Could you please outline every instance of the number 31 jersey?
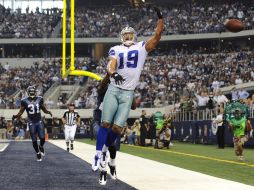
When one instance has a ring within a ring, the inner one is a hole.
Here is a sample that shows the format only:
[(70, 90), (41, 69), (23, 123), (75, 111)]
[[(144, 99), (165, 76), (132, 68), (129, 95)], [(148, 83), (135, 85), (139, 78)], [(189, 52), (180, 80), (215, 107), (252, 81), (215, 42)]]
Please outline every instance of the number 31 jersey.
[(142, 41), (128, 47), (123, 45), (118, 45), (111, 48), (109, 52), (109, 57), (115, 58), (117, 61), (117, 67), (116, 72), (122, 76), (125, 80), (122, 84), (119, 85), (115, 84), (115, 82), (113, 78), (109, 79), (111, 80), (111, 84), (125, 90), (134, 90), (138, 84), (139, 82), (140, 76), (148, 53), (147, 52), (145, 48), (145, 42)]
[(37, 123), (37, 122), (41, 121), (41, 115), (40, 110), (43, 104), (43, 98), (39, 96), (37, 97), (36, 97), (32, 99), (28, 97), (29, 98), (25, 98), (21, 100), (21, 106), (24, 107), (27, 113), (28, 117), (28, 121), (33, 123)]

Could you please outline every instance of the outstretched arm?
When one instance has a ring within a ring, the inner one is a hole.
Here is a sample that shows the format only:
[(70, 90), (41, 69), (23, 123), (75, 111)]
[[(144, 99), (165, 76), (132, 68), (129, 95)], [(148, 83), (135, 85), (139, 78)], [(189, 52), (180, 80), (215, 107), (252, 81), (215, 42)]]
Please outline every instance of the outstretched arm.
[(161, 38), (161, 35), (164, 29), (164, 20), (162, 15), (160, 11), (157, 7), (152, 8), (154, 9), (154, 10), (157, 14), (159, 19), (157, 23), (157, 27), (156, 27), (154, 36), (151, 37), (147, 42), (145, 46), (146, 51), (149, 52), (153, 50), (159, 42)]
[(23, 113), (24, 113), (25, 109), (25, 107), (23, 106), (21, 106), (19, 111), (17, 115), (13, 115), (13, 119), (18, 118), (20, 118)]
[(44, 104), (43, 104), (41, 108), (44, 113), (49, 114), (52, 118), (52, 113), (48, 110), (47, 109)]

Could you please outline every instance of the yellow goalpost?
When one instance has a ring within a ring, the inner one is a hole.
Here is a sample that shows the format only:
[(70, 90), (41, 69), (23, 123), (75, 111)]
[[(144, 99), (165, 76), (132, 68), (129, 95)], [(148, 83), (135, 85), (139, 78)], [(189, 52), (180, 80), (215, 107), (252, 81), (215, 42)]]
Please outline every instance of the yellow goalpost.
[(75, 12), (75, 0), (71, 0), (71, 44), (71, 57), (70, 66), (67, 70), (66, 65), (66, 25), (67, 9), (67, 5), (66, 1), (68, 0), (63, 0), (63, 9), (62, 28), (62, 78), (65, 78), (69, 76), (69, 75), (76, 76), (87, 76), (96, 80), (101, 80), (102, 78), (98, 75), (94, 73), (82, 70), (76, 70), (75, 67), (75, 54), (74, 56), (75, 48), (75, 33), (74, 35), (75, 27), (75, 16), (74, 18)]

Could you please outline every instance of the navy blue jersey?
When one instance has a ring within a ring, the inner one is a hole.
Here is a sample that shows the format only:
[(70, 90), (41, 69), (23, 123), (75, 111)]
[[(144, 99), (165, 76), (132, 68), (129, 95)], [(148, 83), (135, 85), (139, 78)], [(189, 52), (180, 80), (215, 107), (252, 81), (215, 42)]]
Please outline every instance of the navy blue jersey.
[(33, 123), (37, 123), (37, 122), (41, 121), (41, 115), (40, 111), (44, 103), (42, 97), (39, 96), (34, 98), (33, 99), (28, 97), (21, 100), (21, 107), (22, 105), (25, 109), (27, 113), (28, 117), (28, 121)]

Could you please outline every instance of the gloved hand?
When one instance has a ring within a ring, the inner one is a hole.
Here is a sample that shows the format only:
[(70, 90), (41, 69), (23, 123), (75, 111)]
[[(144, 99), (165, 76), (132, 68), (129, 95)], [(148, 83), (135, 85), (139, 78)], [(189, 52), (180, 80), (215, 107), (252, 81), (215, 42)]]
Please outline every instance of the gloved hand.
[(122, 79), (124, 78), (116, 72), (112, 74), (111, 77), (114, 78), (116, 84), (118, 85), (122, 84), (125, 80), (126, 79)]
[(52, 117), (52, 114), (49, 110), (48, 114)]
[(158, 18), (161, 19), (163, 18), (162, 14), (159, 8), (157, 7), (153, 7), (153, 9), (157, 14)]
[(12, 118), (12, 120), (15, 120), (17, 118), (16, 115), (13, 115)]

